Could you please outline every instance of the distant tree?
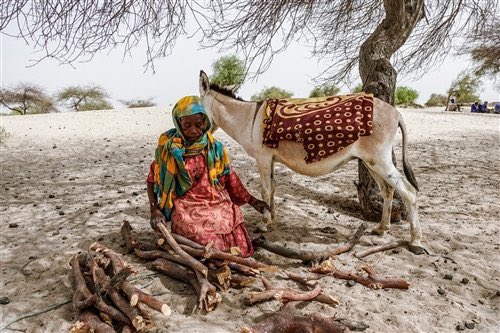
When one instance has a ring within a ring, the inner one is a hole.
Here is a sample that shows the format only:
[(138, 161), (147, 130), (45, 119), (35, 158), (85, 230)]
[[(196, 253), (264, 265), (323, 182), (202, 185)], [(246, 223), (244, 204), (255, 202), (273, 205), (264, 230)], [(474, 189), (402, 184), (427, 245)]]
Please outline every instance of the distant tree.
[(109, 97), (107, 93), (103, 88), (95, 85), (83, 87), (81, 86), (72, 86), (65, 88), (58, 92), (56, 97), (58, 101), (65, 104), (76, 111), (100, 110), (113, 108), (111, 104), (105, 99)]
[(272, 87), (266, 88), (265, 88), (260, 92), (256, 94), (251, 96), (251, 100), (254, 101), (258, 101), (268, 99), (288, 98), (292, 97), (293, 93), (277, 87), (273, 86)]
[(316, 87), (311, 91), (309, 97), (318, 97), (333, 96), (338, 94), (340, 90), (341, 89), (334, 85), (321, 85), (323, 86)]
[(414, 89), (405, 86), (401, 86), (396, 88), (395, 95), (395, 105), (410, 106), (417, 104), (415, 103), (419, 95), (417, 91)]
[(22, 115), (38, 113), (58, 112), (51, 98), (45, 93), (43, 89), (33, 84), (27, 83), (19, 83), (19, 84), (10, 89), (0, 89), (0, 103), (11, 111)]
[(448, 95), (448, 99), (452, 96), (456, 96), (458, 103), (472, 103), (475, 101), (479, 100), (478, 91), (481, 84), (480, 79), (469, 72), (463, 70), (458, 76), (452, 83), (447, 91)]
[(124, 100), (120, 100), (121, 103), (125, 104), (128, 108), (132, 108), (149, 107), (156, 106), (156, 103), (153, 102), (153, 98), (149, 98), (147, 99), (140, 99)]
[(358, 93), (363, 92), (363, 86), (360, 82), (360, 84), (356, 85), (353, 90), (352, 92), (354, 93)]
[(437, 94), (433, 93), (434, 94), (431, 94), (428, 100), (425, 104), (425, 106), (429, 107), (442, 106), (446, 106), (448, 98), (447, 97), (447, 96), (441, 94)]
[(210, 79), (210, 81), (222, 87), (240, 86), (242, 84), (245, 74), (245, 66), (243, 62), (235, 55), (229, 56), (224, 56), (220, 58), (212, 64), (212, 68), (214, 73)]

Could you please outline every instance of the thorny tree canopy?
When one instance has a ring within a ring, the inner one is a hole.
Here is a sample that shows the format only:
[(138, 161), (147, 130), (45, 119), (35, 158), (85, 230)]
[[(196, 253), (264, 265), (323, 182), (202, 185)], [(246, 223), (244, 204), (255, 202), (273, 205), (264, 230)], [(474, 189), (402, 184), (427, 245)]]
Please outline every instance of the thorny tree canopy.
[[(35, 1), (27, 0), (2, 0), (0, 11), (0, 28), (3, 33), (22, 38), (44, 51), (44, 57), (54, 57), (65, 63), (89, 59), (99, 51), (123, 45), (125, 54), (141, 42), (146, 45), (147, 64), (154, 68), (154, 60), (168, 55), (180, 35), (190, 33), (198, 35), (202, 46), (227, 48), (245, 55), (247, 67), (255, 73), (261, 73), (268, 68), (274, 55), (286, 49), (292, 41), (297, 40), (310, 46), (312, 54), (329, 64), (322, 76), (325, 80), (334, 81), (349, 78), (358, 63), (360, 46), (382, 21), (395, 0), (316, 1), (312, 0), (274, 1), (248, 0), (213, 0), (209, 1), (177, 0), (156, 1), (132, 0), (123, 1), (105, 0), (98, 1), (62, 0)], [(425, 1), (424, 16), (413, 29), (409, 29), (410, 36), (403, 47), (394, 55), (393, 61), (398, 72), (413, 72), (419, 75), (462, 45), (464, 36), (475, 40), (487, 26), (498, 25), (498, 3), (494, 0), (405, 0), (405, 5), (414, 6)], [(187, 21), (194, 23), (193, 31), (187, 29)]]

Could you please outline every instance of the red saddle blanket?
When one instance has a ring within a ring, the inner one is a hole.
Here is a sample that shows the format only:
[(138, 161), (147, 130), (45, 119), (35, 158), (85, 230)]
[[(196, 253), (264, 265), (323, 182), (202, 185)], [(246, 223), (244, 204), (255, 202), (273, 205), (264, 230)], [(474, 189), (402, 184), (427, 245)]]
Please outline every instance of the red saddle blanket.
[(307, 154), (305, 159), (307, 163), (319, 161), (343, 149), (354, 142), (361, 136), (368, 136), (372, 134), (373, 95), (362, 93), (349, 95), (301, 99), (272, 99), (268, 100), (266, 111), (268, 116), (264, 121), (263, 145), (273, 148), (277, 148), (281, 140), (293, 141), (302, 143)]

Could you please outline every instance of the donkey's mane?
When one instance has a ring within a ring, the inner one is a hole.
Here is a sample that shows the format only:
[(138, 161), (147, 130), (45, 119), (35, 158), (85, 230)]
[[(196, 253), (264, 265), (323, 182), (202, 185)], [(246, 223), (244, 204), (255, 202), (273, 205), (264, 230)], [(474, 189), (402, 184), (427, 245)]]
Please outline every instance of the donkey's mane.
[(234, 92), (229, 89), (222, 87), (214, 83), (210, 83), (210, 89), (215, 91), (228, 97), (242, 101), (246, 101), (241, 98), (235, 95)]

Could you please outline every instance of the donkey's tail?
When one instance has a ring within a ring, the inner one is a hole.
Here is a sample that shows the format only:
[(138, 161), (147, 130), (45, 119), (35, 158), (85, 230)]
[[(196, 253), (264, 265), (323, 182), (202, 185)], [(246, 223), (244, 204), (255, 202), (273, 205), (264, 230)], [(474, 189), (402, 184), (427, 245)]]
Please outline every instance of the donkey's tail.
[(400, 113), (398, 111), (398, 124), (401, 129), (402, 135), (402, 146), (403, 166), (404, 172), (406, 177), (411, 184), (417, 191), (419, 190), (417, 181), (414, 174), (412, 169), (411, 166), (407, 160), (406, 155), (407, 157), (407, 133), (406, 126)]

